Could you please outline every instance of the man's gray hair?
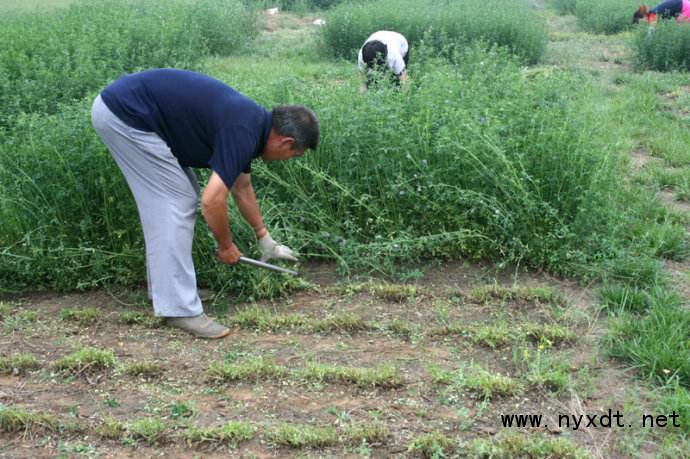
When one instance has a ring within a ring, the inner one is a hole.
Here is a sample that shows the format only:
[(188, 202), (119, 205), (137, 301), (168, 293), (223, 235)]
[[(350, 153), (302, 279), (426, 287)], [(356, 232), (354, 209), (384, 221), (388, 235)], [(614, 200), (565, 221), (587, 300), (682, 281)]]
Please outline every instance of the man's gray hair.
[(318, 146), (320, 135), (319, 124), (316, 116), (313, 111), (301, 105), (286, 105), (274, 107), (272, 111), (272, 126), (279, 135), (286, 136), (294, 138), (294, 143), (291, 149), (298, 149), (303, 150), (310, 149), (315, 150)]

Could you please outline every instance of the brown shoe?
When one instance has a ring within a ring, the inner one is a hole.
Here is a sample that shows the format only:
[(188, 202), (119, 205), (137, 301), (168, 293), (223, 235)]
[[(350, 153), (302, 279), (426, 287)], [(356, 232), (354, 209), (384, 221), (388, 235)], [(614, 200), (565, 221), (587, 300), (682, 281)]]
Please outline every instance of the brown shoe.
[(230, 331), (228, 328), (215, 322), (209, 318), (206, 314), (203, 313), (193, 317), (170, 317), (166, 318), (166, 323), (170, 326), (182, 329), (190, 333), (199, 338), (208, 339), (218, 339), (229, 335)]

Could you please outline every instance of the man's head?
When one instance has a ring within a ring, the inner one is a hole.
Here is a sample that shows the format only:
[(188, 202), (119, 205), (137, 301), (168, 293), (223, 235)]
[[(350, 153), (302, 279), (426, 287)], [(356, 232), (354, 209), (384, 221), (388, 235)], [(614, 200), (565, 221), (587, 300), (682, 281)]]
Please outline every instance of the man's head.
[(309, 109), (300, 105), (286, 105), (273, 108), (272, 113), (272, 127), (261, 157), (265, 160), (285, 160), (296, 156), (300, 156), (308, 149), (315, 150), (318, 146), (320, 135), (319, 125), (315, 114)]
[(648, 19), (649, 14), (648, 12), (648, 8), (645, 6), (640, 6), (635, 12), (633, 16), (633, 24), (635, 24), (639, 23), (640, 19)]
[(376, 67), (383, 67), (386, 63), (387, 52), (387, 47), (384, 43), (376, 40), (365, 43), (362, 49), (362, 59), (369, 69)]

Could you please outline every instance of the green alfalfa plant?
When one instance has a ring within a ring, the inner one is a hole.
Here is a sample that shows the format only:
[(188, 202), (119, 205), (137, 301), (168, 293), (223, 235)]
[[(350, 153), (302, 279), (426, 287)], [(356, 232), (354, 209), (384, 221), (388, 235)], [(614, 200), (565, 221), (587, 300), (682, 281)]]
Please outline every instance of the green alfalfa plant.
[(523, 0), (485, 1), (473, 0), (462, 2), (407, 0), (400, 1), (377, 0), (370, 2), (343, 3), (332, 9), (327, 16), (325, 25), (322, 29), (321, 39), (326, 53), (340, 57), (353, 58), (367, 37), (375, 30), (394, 30), (402, 33), (415, 49), (424, 36), (439, 49), (451, 42), (461, 46), (472, 42), (479, 41), (506, 47), (527, 62), (536, 63), (545, 50), (546, 30), (543, 20)]

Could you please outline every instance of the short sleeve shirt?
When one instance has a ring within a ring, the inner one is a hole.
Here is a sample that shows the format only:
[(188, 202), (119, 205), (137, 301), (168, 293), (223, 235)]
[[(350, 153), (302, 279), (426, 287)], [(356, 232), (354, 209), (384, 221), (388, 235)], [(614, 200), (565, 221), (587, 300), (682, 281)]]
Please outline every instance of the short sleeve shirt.
[(251, 161), (263, 152), (272, 124), (271, 113), (229, 86), (211, 77), (190, 71), (173, 69), (154, 69), (121, 77), (106, 88), (101, 94), (103, 101), (114, 114), (129, 126), (144, 131), (157, 133), (168, 145), (182, 167), (211, 168), (219, 175), (228, 188), (232, 187), (239, 174), (251, 172)]
[(374, 33), (368, 37), (358, 54), (358, 66), (361, 71), (365, 70), (366, 66), (363, 60), (362, 53), (362, 48), (368, 43), (372, 41), (378, 41), (384, 44), (387, 49), (387, 65), (396, 75), (400, 75), (405, 69), (405, 64), (404, 57), (408, 52), (408, 42), (402, 34), (395, 32), (382, 30)]

